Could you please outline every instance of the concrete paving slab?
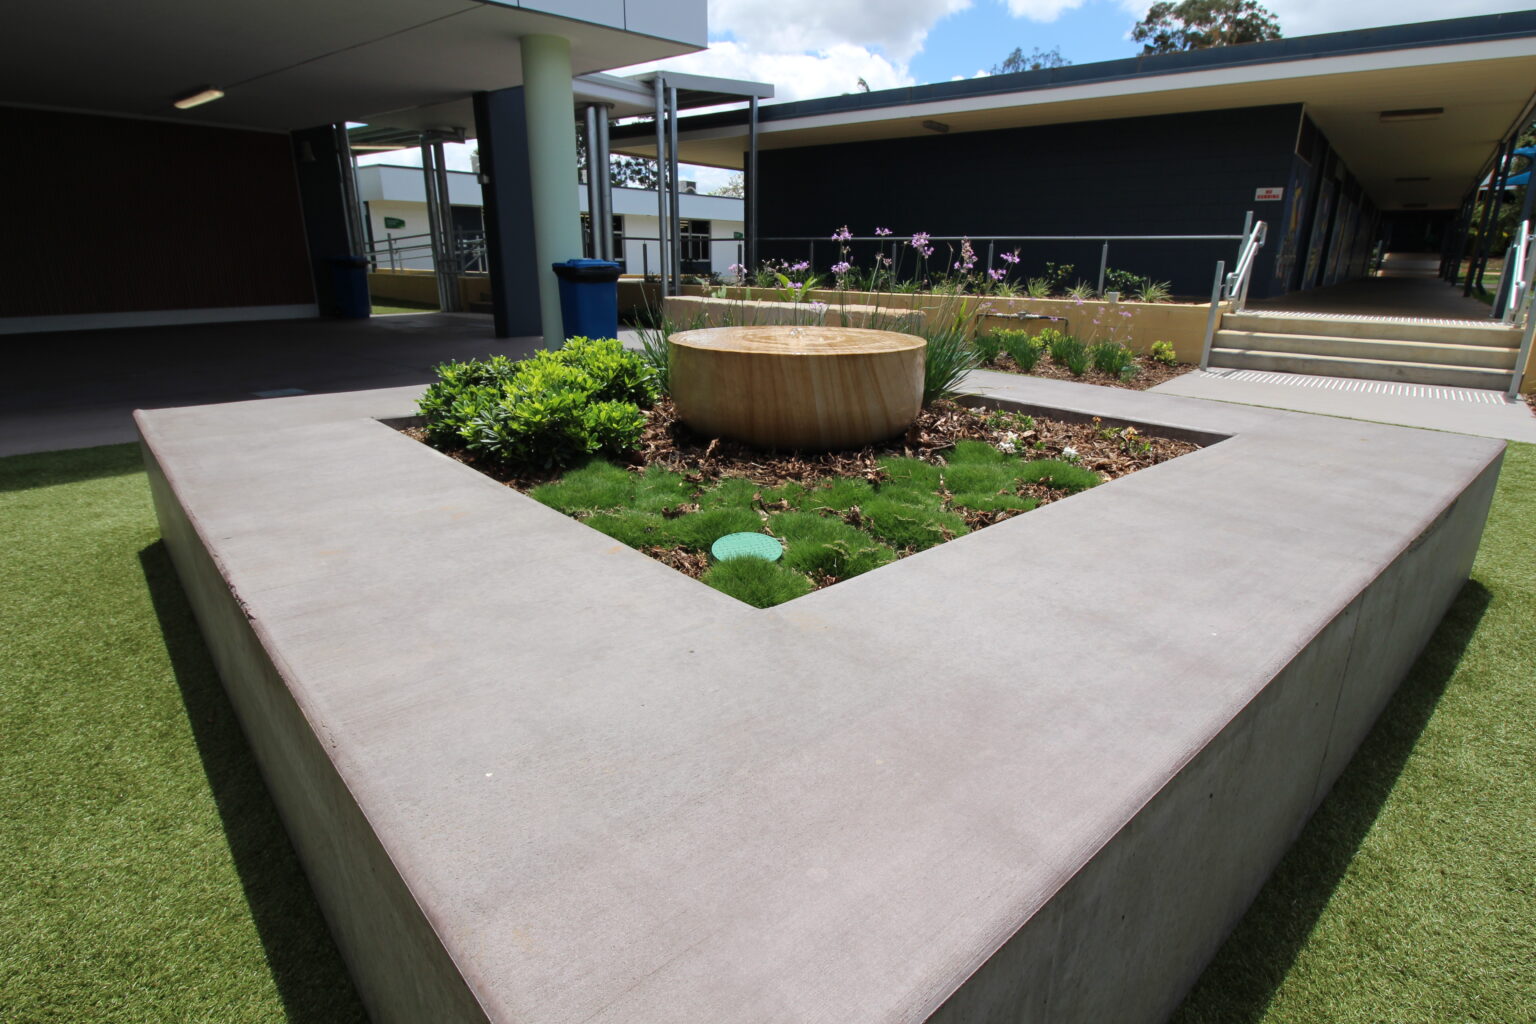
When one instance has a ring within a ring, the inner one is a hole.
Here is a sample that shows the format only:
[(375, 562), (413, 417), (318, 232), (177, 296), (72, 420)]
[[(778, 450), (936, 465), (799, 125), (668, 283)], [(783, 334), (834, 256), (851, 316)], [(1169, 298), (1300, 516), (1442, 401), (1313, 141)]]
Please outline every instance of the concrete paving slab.
[[(1474, 400), (1450, 394), (1463, 389), (1406, 386), (1423, 394), (1396, 394), (1375, 387), (1383, 382), (1293, 374), (1259, 374), (1248, 371), (1216, 369), (1205, 371), (1194, 371), (1152, 387), (1151, 392), (1296, 411), (1531, 443), (1536, 443), (1536, 415), (1525, 401), (1509, 402), (1501, 392), (1482, 392), (1489, 400)], [(1295, 377), (1282, 383), (1270, 378)]]
[(988, 401), (1226, 440), (773, 609), (758, 611), (705, 587), (402, 436), (378, 421), (411, 414), (415, 388), (150, 411), (138, 416), (164, 534), (234, 704), (370, 1010), (379, 1021), (699, 1022), (1160, 1021), (1172, 1009), (1295, 836), (1468, 573), (1504, 447), (1496, 441), (1002, 374), (974, 375)]

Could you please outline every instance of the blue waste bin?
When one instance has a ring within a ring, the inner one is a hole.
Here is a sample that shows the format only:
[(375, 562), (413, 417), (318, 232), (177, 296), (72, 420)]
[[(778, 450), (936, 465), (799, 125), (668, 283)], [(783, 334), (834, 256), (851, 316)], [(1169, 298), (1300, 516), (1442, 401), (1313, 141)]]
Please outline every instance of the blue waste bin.
[(559, 280), (560, 301), (565, 337), (616, 338), (618, 329), (617, 302), (617, 281), (620, 275), (620, 266), (616, 262), (591, 259), (574, 259), (552, 265)]
[(371, 302), (368, 280), (369, 261), (365, 258), (349, 255), (331, 256), (327, 261), (331, 267), (333, 302), (333, 315), (343, 318), (368, 318), (371, 312)]

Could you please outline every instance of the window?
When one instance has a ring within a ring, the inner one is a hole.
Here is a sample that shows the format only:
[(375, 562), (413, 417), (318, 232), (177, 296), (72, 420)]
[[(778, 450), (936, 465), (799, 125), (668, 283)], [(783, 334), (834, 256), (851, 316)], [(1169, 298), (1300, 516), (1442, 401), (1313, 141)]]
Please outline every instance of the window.
[(686, 263), (692, 261), (710, 262), (710, 244), (712, 224), (709, 220), (681, 220), (680, 225), (680, 233), (682, 253), (682, 260)]
[[(616, 215), (612, 219), (612, 244), (613, 258), (621, 263), (624, 258), (624, 229), (622, 216)], [(590, 257), (594, 255), (594, 250), (591, 229), (591, 219), (589, 213), (581, 213), (581, 220), (583, 247), (583, 251)]]

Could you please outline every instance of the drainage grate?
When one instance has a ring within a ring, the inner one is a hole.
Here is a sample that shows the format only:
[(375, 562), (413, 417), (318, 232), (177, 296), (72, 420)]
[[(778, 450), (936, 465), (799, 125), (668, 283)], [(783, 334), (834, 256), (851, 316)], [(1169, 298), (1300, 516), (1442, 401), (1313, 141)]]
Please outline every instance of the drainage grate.
[(1275, 319), (1302, 319), (1338, 322), (1403, 324), (1437, 326), (1476, 327), (1493, 329), (1514, 330), (1510, 325), (1490, 319), (1420, 317), (1364, 314), (1329, 313), (1300, 310), (1270, 309), (1246, 309), (1239, 313), (1226, 315)]
[(1506, 404), (1505, 395), (1499, 391), (1424, 385), (1352, 378), (1342, 378), (1290, 373), (1235, 369), (1210, 369), (1201, 371), (1204, 375), (1228, 380), (1308, 387), (1356, 393), (1500, 405)]

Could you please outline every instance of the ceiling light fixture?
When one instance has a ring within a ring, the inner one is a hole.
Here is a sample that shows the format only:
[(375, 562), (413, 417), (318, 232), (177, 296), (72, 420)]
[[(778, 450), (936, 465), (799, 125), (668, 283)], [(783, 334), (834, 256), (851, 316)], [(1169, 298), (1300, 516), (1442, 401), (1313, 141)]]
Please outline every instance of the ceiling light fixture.
[(220, 99), (225, 95), (223, 91), (210, 87), (190, 95), (175, 100), (173, 104), (177, 109), (188, 109)]
[(1380, 111), (1379, 118), (1381, 122), (1393, 122), (1430, 119), (1438, 117), (1444, 113), (1444, 107), (1427, 107), (1423, 108), (1412, 108)]
[(946, 133), (951, 129), (948, 124), (934, 120), (925, 120), (920, 123), (923, 128), (939, 133)]

